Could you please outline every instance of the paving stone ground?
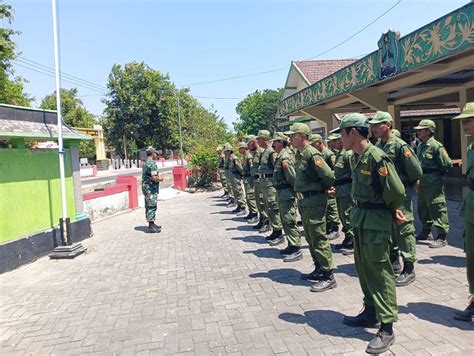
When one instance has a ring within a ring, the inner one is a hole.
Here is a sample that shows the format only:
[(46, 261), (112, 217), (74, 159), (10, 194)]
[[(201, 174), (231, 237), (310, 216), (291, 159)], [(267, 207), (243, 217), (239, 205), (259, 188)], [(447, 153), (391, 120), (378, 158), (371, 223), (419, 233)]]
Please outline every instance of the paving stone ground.
[[(160, 224), (164, 227), (160, 235), (145, 234), (144, 211), (140, 209), (93, 224), (94, 237), (84, 242), (89, 251), (75, 260), (52, 261), (45, 258), (0, 276), (0, 354), (61, 355), (83, 354), (158, 355), (171, 354), (194, 355), (322, 355), (337, 354), (362, 355), (375, 330), (352, 328), (342, 324), (343, 314), (355, 315), (361, 308), (362, 296), (351, 257), (335, 254), (337, 289), (318, 294), (309, 292), (310, 284), (299, 280), (299, 272), (312, 270), (309, 252), (304, 248), (304, 259), (295, 263), (282, 263), (277, 248), (272, 248), (241, 219), (234, 216), (218, 198), (218, 192), (182, 196), (159, 203)], [(454, 246), (432, 251), (425, 245), (418, 245), (417, 282), (398, 290), (399, 322), (395, 324), (396, 342), (388, 354), (413, 355), (474, 354), (474, 325), (452, 319), (455, 309), (464, 308), (467, 302), (467, 284), (460, 232), (462, 228), (455, 212), (450, 211), (455, 227), (450, 237)]]

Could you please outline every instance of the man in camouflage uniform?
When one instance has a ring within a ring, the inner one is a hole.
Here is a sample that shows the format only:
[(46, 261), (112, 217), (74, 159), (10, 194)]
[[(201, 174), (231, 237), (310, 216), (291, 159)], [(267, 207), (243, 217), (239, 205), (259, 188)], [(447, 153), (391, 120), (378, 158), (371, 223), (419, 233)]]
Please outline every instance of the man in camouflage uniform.
[(245, 215), (245, 199), (241, 184), (243, 172), (242, 164), (239, 158), (234, 155), (232, 146), (229, 144), (224, 145), (224, 152), (226, 156), (227, 160), (227, 167), (229, 174), (229, 178), (231, 182), (233, 194), (234, 195), (237, 206), (232, 212), (237, 214), (237, 216)]
[[(326, 215), (326, 233), (329, 240), (333, 240), (339, 238), (339, 219), (336, 200), (336, 196), (328, 196), (328, 203)], [(311, 134), (309, 138), (309, 143), (319, 151), (322, 155), (325, 161), (332, 170), (334, 170), (336, 155), (332, 151), (327, 148), (321, 135), (317, 134)]]
[(252, 164), (252, 156), (249, 151), (248, 146), (246, 142), (241, 142), (238, 144), (239, 152), (242, 157), (243, 162), (242, 164), (243, 172), (242, 174), (245, 192), (246, 200), (249, 212), (245, 219), (250, 223), (256, 222), (258, 218), (258, 215), (255, 197), (255, 193), (253, 179), (250, 173), (250, 169)]
[(156, 150), (152, 147), (146, 148), (147, 158), (143, 166), (142, 173), (142, 190), (145, 201), (145, 209), (146, 219), (149, 223), (148, 230), (149, 233), (157, 233), (161, 232), (161, 227), (155, 224), (157, 206), (157, 202), (159, 190), (159, 182), (163, 181), (163, 177), (159, 176), (158, 168), (155, 160), (157, 156)]
[(223, 152), (222, 151), (222, 146), (218, 146), (216, 150), (218, 154), (219, 158), (218, 159), (218, 169), (220, 181), (222, 185), (224, 192), (224, 194), (220, 197), (223, 199), (228, 199), (229, 195), (227, 189), (227, 181), (226, 179), (224, 167), (225, 163), (225, 156)]
[(270, 143), (270, 132), (267, 130), (260, 130), (257, 137), (258, 143), (264, 150), (261, 155), (260, 159), (260, 163), (258, 171), (259, 177), (259, 185), (265, 205), (265, 209), (268, 214), (272, 231), (271, 235), (267, 236), (266, 240), (271, 241), (280, 238), (282, 234), (282, 227), (276, 194), (276, 190), (273, 183), (274, 164), (276, 159), (276, 154), (273, 150)]
[(334, 166), (335, 181), (334, 184), (338, 215), (340, 218), (342, 225), (342, 230), (345, 236), (343, 242), (335, 245), (335, 249), (340, 251), (345, 255), (353, 255), (353, 230), (350, 221), (350, 212), (354, 205), (351, 195), (352, 183), (350, 163), (352, 155), (352, 151), (343, 148), (340, 134), (334, 133), (328, 137), (328, 143), (333, 152), (336, 154), (336, 162)]
[(260, 164), (260, 159), (264, 149), (258, 145), (257, 137), (254, 135), (247, 136), (248, 140), (248, 146), (252, 155), (252, 164), (250, 168), (250, 172), (253, 179), (255, 192), (255, 197), (258, 213), (259, 211), (259, 221), (257, 225), (253, 226), (253, 229), (257, 230), (261, 233), (270, 231), (269, 220), (268, 214), (266, 210), (265, 205), (263, 198), (263, 194), (261, 191), (259, 181), (260, 183), (258, 171)]
[(345, 316), (343, 322), (348, 325), (358, 327), (375, 327), (379, 320), (380, 328), (375, 337), (368, 344), (366, 352), (372, 354), (378, 354), (387, 351), (394, 341), (393, 324), (397, 319), (397, 305), (394, 273), (389, 259), (391, 230), (392, 224), (394, 220), (400, 223), (404, 221), (404, 216), (400, 209), (405, 195), (403, 184), (400, 180), (392, 162), (384, 152), (370, 143), (368, 139), (369, 125), (367, 117), (363, 114), (354, 113), (344, 116), (334, 133), (340, 133), (344, 148), (355, 152), (351, 158), (352, 178), (352, 195), (355, 206), (351, 212), (351, 221), (354, 231), (354, 257), (360, 283), (364, 296), (364, 310), (355, 317)]
[(431, 120), (421, 120), (418, 126), (415, 127), (422, 142), (418, 148), (417, 155), (423, 171), (423, 175), (419, 181), (418, 190), (418, 214), (422, 223), (422, 232), (415, 238), (418, 240), (426, 240), (430, 238), (432, 224), (437, 228), (438, 234), (435, 241), (430, 244), (430, 248), (440, 248), (446, 246), (447, 242), (447, 235), (449, 231), (449, 225), (447, 208), (442, 176), (452, 166), (452, 162), (444, 146), (433, 137), (436, 127), (435, 123)]
[(318, 150), (311, 146), (308, 141), (311, 131), (305, 123), (294, 123), (286, 134), (290, 136), (292, 146), (298, 150), (295, 159), (295, 168), (296, 174), (294, 188), (299, 200), (299, 204), (305, 235), (315, 267), (314, 271), (308, 274), (302, 274), (300, 278), (317, 282), (310, 287), (312, 292), (322, 292), (336, 287), (337, 283), (333, 274), (333, 266), (331, 246), (326, 235), (326, 223), (325, 219), (327, 206), (327, 192), (334, 183), (334, 174)]
[[(470, 299), (468, 306), (464, 311), (456, 311), (455, 319), (472, 322), (474, 315), (474, 143), (471, 143), (468, 148), (467, 155), (467, 173), (466, 173), (470, 190), (464, 200), (461, 210), (461, 215), (464, 219), (464, 233), (465, 241), (464, 243), (466, 255), (466, 266), (467, 278), (469, 287)], [(465, 105), (461, 114), (453, 118), (455, 120), (462, 120), (461, 123), (465, 133), (474, 138), (474, 102), (470, 102)]]
[(229, 161), (230, 153), (230, 152), (226, 153), (225, 150), (226, 145), (231, 147), (230, 143), (226, 143), (223, 147), (224, 159), (224, 174), (226, 178), (227, 190), (229, 197), (227, 207), (233, 207), (237, 206), (232, 185), (232, 175), (229, 169), (230, 159)]
[[(413, 188), (416, 183), (422, 176), (422, 170), (419, 162), (412, 148), (404, 141), (394, 134), (392, 117), (388, 112), (378, 111), (370, 122), (372, 132), (379, 140), (376, 145), (378, 148), (382, 149), (393, 162), (400, 179), (404, 185), (406, 195), (404, 199), (401, 209), (405, 217), (405, 223), (399, 224), (393, 223), (393, 229), (390, 258), (395, 273), (401, 273), (396, 279), (396, 286), (405, 286), (411, 283), (415, 280), (414, 264), (416, 260), (416, 242), (412, 200), (413, 196)], [(401, 252), (403, 263), (403, 271), (399, 262), (399, 256)]]
[[(296, 225), (296, 211), (297, 207), (296, 200), (296, 195), (293, 189), (296, 175), (294, 164), (295, 160), (293, 152), (287, 146), (287, 137), (284, 133), (276, 132), (271, 140), (272, 146), (277, 154), (274, 170), (274, 182), (277, 193), (277, 198), (280, 210), (280, 214), (284, 231), (289, 245), (285, 249), (280, 250), (280, 254), (284, 256), (283, 262), (292, 262), (302, 259), (303, 255), (300, 249), (301, 243), (301, 239), (299, 231)], [(279, 239), (274, 240), (269, 244), (273, 246), (285, 241), (282, 235)]]

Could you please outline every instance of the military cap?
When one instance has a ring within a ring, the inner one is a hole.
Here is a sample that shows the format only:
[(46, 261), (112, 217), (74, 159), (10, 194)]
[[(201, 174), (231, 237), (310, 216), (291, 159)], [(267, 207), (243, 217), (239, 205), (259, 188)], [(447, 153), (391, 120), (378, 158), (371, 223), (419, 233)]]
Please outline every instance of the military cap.
[(309, 137), (309, 143), (311, 144), (319, 141), (322, 142), (324, 141), (321, 135), (319, 134), (311, 134)]
[(297, 133), (301, 133), (309, 136), (311, 133), (309, 126), (303, 123), (294, 123), (290, 128), (290, 130), (283, 133), (286, 135), (291, 135)]
[(364, 115), (360, 113), (351, 113), (346, 115), (345, 115), (340, 122), (339, 127), (330, 131), (330, 133), (340, 133), (342, 129), (352, 127), (357, 127), (368, 128), (369, 126), (368, 118)]
[(391, 131), (394, 136), (401, 138), (401, 134), (399, 130), (397, 129), (392, 129)]
[(228, 143), (226, 143), (223, 148), (223, 151), (233, 151), (233, 149), (232, 145), (231, 145)]
[(271, 137), (271, 135), (269, 131), (267, 130), (259, 130), (258, 133), (257, 137), (260, 138), (270, 139)]
[(390, 113), (382, 111), (377, 111), (375, 115), (372, 120), (369, 121), (369, 124), (374, 125), (372, 124), (377, 124), (385, 122), (388, 123), (393, 124), (393, 119)]
[(327, 139), (328, 141), (328, 142), (340, 139), (341, 137), (341, 135), (337, 133), (332, 133), (334, 134), (329, 135)]
[(282, 132), (275, 132), (271, 141), (272, 142), (279, 140), (283, 141), (287, 141), (288, 139), (288, 137)]
[(237, 149), (243, 148), (247, 149), (248, 147), (247, 148), (247, 143), (245, 142), (239, 142), (237, 146), (239, 148)]
[(247, 135), (243, 138), (246, 140), (247, 140), (247, 142), (254, 140), (258, 137), (254, 135)]
[(155, 148), (150, 146), (146, 148), (146, 151), (147, 155), (151, 155), (154, 151), (155, 153)]
[(460, 115), (458, 115), (452, 118), (453, 120), (462, 119), (474, 118), (474, 102), (469, 102), (467, 103), (466, 103)]
[(419, 122), (418, 126), (414, 127), (415, 130), (429, 129), (433, 129), (433, 131), (436, 127), (436, 123), (435, 125), (434, 121), (428, 119), (424, 119)]

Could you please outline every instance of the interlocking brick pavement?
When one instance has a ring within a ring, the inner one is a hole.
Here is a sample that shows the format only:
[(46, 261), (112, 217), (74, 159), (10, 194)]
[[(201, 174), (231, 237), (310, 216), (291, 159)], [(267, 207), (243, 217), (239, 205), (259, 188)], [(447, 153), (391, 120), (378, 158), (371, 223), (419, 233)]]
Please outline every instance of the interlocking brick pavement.
[[(218, 192), (182, 196), (159, 203), (159, 222), (163, 227), (162, 234), (146, 235), (143, 208), (93, 224), (95, 236), (83, 243), (88, 247), (87, 253), (73, 260), (51, 260), (45, 258), (0, 276), (0, 354), (65, 355), (82, 354), (159, 355), (170, 354), (193, 355), (322, 355), (337, 354), (362, 355), (374, 331), (348, 327), (342, 324), (343, 314), (357, 314), (361, 307), (362, 297), (351, 257), (335, 254), (337, 289), (318, 294), (309, 292), (310, 284), (299, 280), (299, 271), (310, 271), (312, 266), (308, 250), (304, 248), (304, 259), (295, 263), (283, 263), (276, 248), (268, 247), (263, 237), (230, 212), (218, 198)], [(454, 310), (466, 306), (467, 288), (460, 222), (454, 210), (449, 213), (453, 227), (450, 237), (452, 246), (437, 250), (430, 249), (425, 245), (418, 245), (417, 282), (397, 290), (400, 315), (395, 327), (396, 342), (388, 354), (411, 355), (474, 354), (474, 327), (472, 323), (459, 322), (453, 319)]]

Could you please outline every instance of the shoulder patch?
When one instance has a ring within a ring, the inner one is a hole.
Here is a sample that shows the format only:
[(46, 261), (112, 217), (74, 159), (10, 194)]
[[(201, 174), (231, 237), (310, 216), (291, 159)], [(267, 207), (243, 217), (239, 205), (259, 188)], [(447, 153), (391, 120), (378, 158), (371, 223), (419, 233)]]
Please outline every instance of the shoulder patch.
[(365, 175), (371, 175), (371, 171), (363, 169), (361, 169), (360, 172)]
[(407, 159), (408, 158), (412, 156), (412, 154), (411, 150), (408, 149), (404, 151), (404, 155)]
[(318, 158), (318, 159), (315, 160), (315, 164), (320, 167), (323, 165), (323, 160), (322, 160)]
[(389, 173), (389, 172), (388, 168), (384, 166), (385, 167), (381, 167), (378, 169), (378, 173), (379, 175), (384, 177), (388, 175)]
[(443, 150), (443, 156), (445, 157), (449, 157), (449, 156), (446, 150)]
[(282, 163), (282, 167), (285, 169), (287, 169), (289, 166), (289, 164), (287, 160), (284, 160)]

